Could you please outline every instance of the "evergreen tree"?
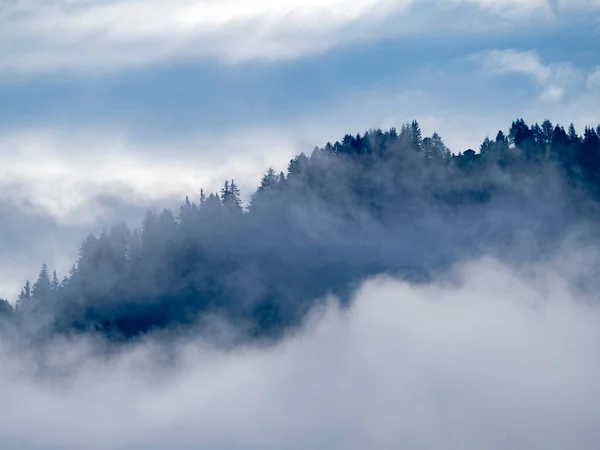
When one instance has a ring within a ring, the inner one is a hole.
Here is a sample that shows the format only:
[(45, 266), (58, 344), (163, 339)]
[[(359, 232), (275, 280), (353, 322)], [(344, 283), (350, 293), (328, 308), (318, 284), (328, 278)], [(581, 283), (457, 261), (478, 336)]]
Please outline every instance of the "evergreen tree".
[(505, 153), (509, 148), (509, 141), (502, 130), (499, 130), (495, 140), (495, 147), (494, 145), (495, 150), (501, 153)]
[[(300, 174), (304, 171), (308, 164), (308, 158), (303, 152), (301, 154), (292, 159), (289, 164), (288, 169), (288, 177), (292, 177), (296, 176)], [(334, 152), (333, 147), (332, 146), (330, 152)]]
[(488, 138), (490, 137), (486, 137), (482, 144), (480, 146), (480, 153), (483, 155), (491, 153), (493, 150), (493, 142)]
[(413, 120), (410, 126), (410, 131), (411, 141), (414, 149), (419, 150), (423, 150), (423, 143), (422, 132), (419, 124), (417, 120)]
[(270, 190), (274, 188), (278, 184), (279, 180), (277, 175), (272, 167), (270, 167), (267, 172), (262, 176), (261, 182), (258, 188), (258, 192), (262, 192)]
[(509, 131), (509, 140), (510, 144), (520, 148), (526, 148), (528, 143), (534, 140), (534, 137), (532, 132), (523, 119), (518, 119), (517, 121), (513, 122)]
[(130, 248), (128, 261), (129, 263), (129, 271), (138, 278), (141, 272), (143, 264), (144, 254), (142, 246), (142, 240), (140, 231), (137, 229), (135, 229), (132, 235)]
[(553, 124), (547, 119), (542, 123), (541, 129), (542, 127), (542, 133), (543, 143), (546, 147), (547, 146), (551, 145), (553, 136), (554, 128)]
[(229, 182), (230, 181), (226, 180), (224, 185), (221, 189), (220, 194), (221, 202), (223, 206), (227, 206), (229, 204), (231, 191), (230, 190)]
[(192, 215), (193, 216), (196, 205), (190, 201), (189, 197), (186, 195), (185, 199), (183, 203), (180, 207), (180, 211), (178, 217), (179, 224), (183, 224), (191, 219)]
[(238, 187), (232, 179), (230, 184), (227, 180), (224, 186), (221, 190), (221, 201), (226, 210), (232, 213), (237, 214), (242, 213), (242, 204), (240, 195), (240, 191)]
[[(55, 271), (50, 278), (45, 264), (31, 290), (28, 281), (18, 297), (17, 311), (43, 317), (49, 303), (67, 316), (60, 322), (83, 330), (110, 321), (109, 329), (120, 329), (125, 337), (175, 323), (189, 323), (204, 313), (230, 314), (244, 322), (250, 317), (263, 320), (262, 305), (280, 302), (292, 311), (310, 307), (304, 303), (325, 294), (330, 285), (347, 286), (351, 276), (365, 276), (382, 269), (402, 269), (406, 261), (397, 262), (366, 245), (355, 251), (364, 229), (375, 231), (367, 239), (376, 239), (381, 229), (398, 232), (415, 224), (415, 241), (419, 237), (418, 224), (430, 216), (431, 208), (454, 223), (471, 222), (477, 217), (476, 205), (491, 207), (516, 205), (527, 221), (538, 210), (526, 207), (540, 201), (548, 202), (544, 176), (553, 171), (561, 174), (552, 189), (564, 189), (564, 197), (573, 201), (574, 209), (588, 220), (587, 210), (599, 207), (583, 194), (590, 193), (590, 199), (600, 199), (600, 137), (597, 130), (587, 126), (581, 139), (572, 125), (568, 130), (547, 120), (529, 128), (521, 118), (511, 125), (510, 140), (499, 130), (495, 140), (486, 137), (480, 148), (481, 157), (471, 149), (454, 158), (437, 133), (423, 139), (417, 122), (404, 124), (400, 131), (370, 130), (363, 135), (347, 135), (342, 141), (316, 148), (310, 157), (302, 154), (291, 160), (286, 175), (271, 168), (262, 176), (248, 213), (235, 220), (243, 212), (239, 189), (233, 180), (226, 181), (219, 194), (200, 195), (200, 209), (187, 196), (176, 219), (167, 208), (158, 215), (148, 211), (140, 230), (130, 233), (125, 225), (117, 225), (99, 236), (89, 235), (81, 245), (79, 258), (60, 286)], [(481, 227), (469, 227), (455, 242), (477, 242), (499, 233), (488, 223)], [(519, 230), (520, 224), (501, 225), (502, 239)], [(188, 227), (182, 226), (191, 211), (196, 214)], [(431, 241), (428, 251), (444, 243)], [(274, 318), (284, 309), (275, 307)], [(414, 154), (416, 148), (424, 153)]]
[(60, 287), (60, 283), (59, 283), (56, 270), (53, 270), (52, 280), (51, 287), (52, 291), (58, 291), (59, 287)]
[(434, 133), (431, 138), (427, 138), (423, 139), (422, 146), (424, 153), (426, 159), (445, 159), (449, 158), (450, 154), (449, 150), (445, 145), (441, 137), (438, 133)]
[(38, 305), (48, 301), (50, 297), (51, 289), (51, 282), (49, 273), (47, 265), (43, 264), (39, 273), (38, 278), (36, 282), (33, 286), (31, 293), (32, 300)]
[(5, 320), (11, 316), (12, 316), (13, 312), (13, 308), (11, 304), (8, 301), (4, 299), (0, 299), (0, 325), (2, 325), (3, 320)]
[(31, 289), (29, 280), (27, 280), (19, 295), (16, 306), (16, 310), (21, 313), (27, 313), (31, 306)]
[(206, 197), (203, 189), (201, 189), (200, 194), (200, 206), (203, 207), (206, 201)]
[(570, 143), (572, 145), (581, 143), (581, 139), (579, 136), (576, 131), (573, 123), (571, 123), (568, 129), (568, 139)]

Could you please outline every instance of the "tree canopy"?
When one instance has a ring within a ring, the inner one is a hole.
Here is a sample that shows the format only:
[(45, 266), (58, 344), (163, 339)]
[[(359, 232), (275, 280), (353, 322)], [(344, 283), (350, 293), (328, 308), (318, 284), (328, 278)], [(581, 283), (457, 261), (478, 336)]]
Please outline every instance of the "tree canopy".
[(139, 229), (131, 230), (121, 224), (85, 239), (72, 269), (61, 281), (44, 263), (33, 285), (27, 280), (13, 309), (7, 301), (0, 301), (0, 314), (18, 325), (35, 320), (45, 332), (94, 332), (116, 339), (124, 339), (156, 329), (191, 324), (206, 314), (221, 315), (253, 335), (276, 334), (300, 322), (315, 301), (333, 292), (344, 301), (357, 281), (380, 272), (398, 273), (417, 279), (485, 248), (500, 251), (527, 235), (542, 251), (567, 233), (576, 220), (597, 220), (600, 191), (600, 128), (586, 127), (581, 137), (571, 124), (567, 130), (546, 120), (530, 126), (522, 118), (512, 123), (507, 133), (500, 130), (494, 138), (486, 137), (477, 152), (471, 149), (452, 154), (438, 133), (426, 138), (416, 120), (397, 129), (375, 129), (315, 148), (309, 157), (302, 153), (291, 160), (285, 173), (268, 168), (246, 209), (235, 180), (227, 180), (218, 192), (187, 195), (177, 214), (166, 208), (158, 214), (149, 210)]

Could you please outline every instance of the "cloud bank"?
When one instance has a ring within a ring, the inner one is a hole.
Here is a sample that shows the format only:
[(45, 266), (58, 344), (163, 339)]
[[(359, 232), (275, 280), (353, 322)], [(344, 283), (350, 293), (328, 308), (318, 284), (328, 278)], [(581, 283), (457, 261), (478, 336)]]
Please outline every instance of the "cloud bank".
[(484, 259), (459, 267), (451, 276), (423, 286), (385, 277), (366, 282), (355, 294), (354, 306), (342, 312), (333, 300), (313, 314), (303, 331), (273, 347), (250, 347), (226, 351), (204, 345), (200, 339), (186, 339), (168, 348), (151, 341), (139, 343), (110, 358), (98, 357), (88, 342), (56, 341), (42, 354), (3, 346), (0, 352), (0, 444), (2, 448), (175, 449), (316, 449), (482, 449), (596, 449), (600, 434), (597, 427), (600, 359), (597, 350), (600, 339), (600, 318), (593, 293), (580, 282), (592, 276), (584, 252), (548, 263), (514, 267)]
[[(450, 2), (437, 0), (338, 0), (327, 2), (312, 0), (273, 1), (263, 0), (249, 3), (241, 0), (212, 1), (208, 0), (133, 0), (89, 1), (57, 0), (50, 2), (39, 0), (23, 0), (4, 4), (0, 10), (0, 73), (40, 73), (67, 70), (101, 72), (118, 70), (176, 59), (210, 58), (232, 63), (260, 60), (265, 61), (293, 59), (321, 53), (340, 46), (398, 35), (420, 35), (445, 29), (468, 33), (475, 23), (488, 19), (501, 18), (486, 23), (486, 27), (520, 23), (533, 17), (538, 21), (551, 18), (554, 8), (549, 0), (454, 0)], [(469, 8), (470, 16), (478, 20), (465, 19), (464, 8)], [(431, 20), (431, 15), (446, 17), (444, 21)], [(590, 5), (582, 3), (577, 9)]]

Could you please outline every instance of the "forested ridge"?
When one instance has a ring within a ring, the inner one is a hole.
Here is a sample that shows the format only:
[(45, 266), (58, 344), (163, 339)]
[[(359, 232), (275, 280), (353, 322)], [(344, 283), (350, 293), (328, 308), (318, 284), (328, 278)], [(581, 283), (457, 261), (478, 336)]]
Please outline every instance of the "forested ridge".
[(268, 169), (247, 206), (243, 206), (236, 180), (226, 180), (221, 191), (186, 197), (179, 211), (148, 212), (139, 229), (129, 230), (124, 224), (116, 225), (96, 236), (90, 235), (81, 245), (79, 256), (67, 276), (60, 277), (44, 264), (35, 282), (26, 282), (14, 307), (0, 299), (0, 326), (27, 333), (94, 332), (119, 341), (157, 329), (188, 325), (207, 315), (224, 318), (250, 336), (275, 335), (300, 322), (315, 302), (331, 293), (345, 301), (355, 285), (369, 276), (388, 272), (418, 280), (478, 253), (548, 252), (578, 224), (596, 223), (600, 193), (600, 128), (587, 127), (580, 136), (572, 125), (566, 129), (549, 121), (531, 126), (517, 119), (507, 131), (485, 139), (479, 149), (452, 154), (437, 133), (425, 138), (417, 121), (387, 131), (373, 130), (315, 149), (310, 156), (300, 154), (290, 161), (286, 173)]

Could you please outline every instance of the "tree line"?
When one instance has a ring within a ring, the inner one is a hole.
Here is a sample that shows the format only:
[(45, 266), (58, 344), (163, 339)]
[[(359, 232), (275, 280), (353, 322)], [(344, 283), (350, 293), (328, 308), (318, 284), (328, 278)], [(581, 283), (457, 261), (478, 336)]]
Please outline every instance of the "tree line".
[(381, 272), (399, 273), (418, 279), (463, 257), (492, 249), (502, 251), (527, 233), (542, 249), (566, 234), (577, 220), (597, 220), (597, 201), (600, 197), (600, 128), (587, 127), (580, 136), (572, 124), (566, 129), (547, 120), (529, 127), (522, 118), (513, 122), (507, 133), (499, 131), (494, 138), (486, 137), (479, 148), (452, 154), (438, 133), (424, 138), (417, 120), (386, 131), (376, 129), (315, 148), (309, 156), (303, 153), (291, 159), (285, 173), (269, 168), (246, 206), (235, 180), (227, 180), (219, 191), (185, 198), (179, 210), (148, 211), (140, 227), (133, 230), (119, 223), (97, 235), (87, 236), (70, 271), (62, 279), (44, 263), (34, 283), (26, 282), (13, 308), (6, 300), (0, 300), (0, 325), (41, 333), (94, 332), (118, 341), (157, 329), (188, 325), (209, 314), (223, 317), (251, 336), (277, 334), (299, 323), (317, 300), (332, 293), (344, 300), (359, 280)]

